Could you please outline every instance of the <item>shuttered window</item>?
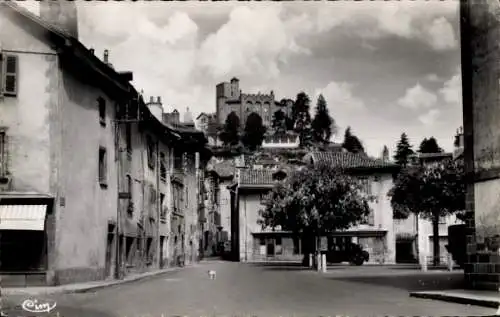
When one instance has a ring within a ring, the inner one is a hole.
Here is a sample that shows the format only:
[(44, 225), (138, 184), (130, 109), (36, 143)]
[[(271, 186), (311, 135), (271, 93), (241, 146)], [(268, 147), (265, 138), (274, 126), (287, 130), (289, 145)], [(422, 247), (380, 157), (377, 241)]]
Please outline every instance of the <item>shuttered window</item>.
[(17, 96), (18, 86), (18, 58), (16, 55), (4, 54), (0, 56), (0, 68), (2, 76), (2, 94), (5, 96)]

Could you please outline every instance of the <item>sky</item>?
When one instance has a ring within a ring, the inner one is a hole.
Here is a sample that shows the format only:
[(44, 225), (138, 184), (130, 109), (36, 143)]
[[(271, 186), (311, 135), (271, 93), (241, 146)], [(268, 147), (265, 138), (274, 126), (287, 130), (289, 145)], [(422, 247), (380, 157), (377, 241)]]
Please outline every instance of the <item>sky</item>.
[[(78, 20), (80, 41), (100, 56), (108, 48), (110, 61), (118, 71), (133, 71), (135, 88), (143, 90), (146, 100), (151, 96), (161, 96), (165, 111), (179, 110), (183, 114), (188, 106), (195, 118), (200, 112), (215, 112), (215, 85), (235, 77), (239, 78), (243, 93), (268, 93), (273, 90), (277, 99), (294, 97), (302, 90), (311, 96), (311, 108), (315, 107), (318, 94), (322, 93), (327, 101), (329, 110), (339, 129), (335, 141), (341, 141), (346, 127), (350, 126), (353, 133), (359, 137), (370, 155), (379, 157), (385, 144), (392, 155), (401, 133), (406, 132), (415, 148), (424, 137), (435, 136), (441, 147), (448, 151), (453, 150), (453, 138), (458, 127), (462, 125), (458, 1), (400, 1), (270, 2), (90, 2), (78, 1)], [(37, 13), (37, 3), (29, 1), (23, 5)]]

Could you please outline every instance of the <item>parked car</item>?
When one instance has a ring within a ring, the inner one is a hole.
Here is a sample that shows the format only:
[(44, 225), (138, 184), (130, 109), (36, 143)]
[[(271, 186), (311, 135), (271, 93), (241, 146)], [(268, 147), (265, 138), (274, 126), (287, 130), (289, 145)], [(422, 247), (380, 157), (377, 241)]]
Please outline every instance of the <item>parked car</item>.
[(326, 253), (327, 263), (335, 263), (348, 262), (355, 265), (359, 266), (368, 261), (369, 259), (369, 253), (361, 248), (363, 247), (358, 244), (347, 241), (348, 242), (334, 244), (330, 245), (329, 249)]

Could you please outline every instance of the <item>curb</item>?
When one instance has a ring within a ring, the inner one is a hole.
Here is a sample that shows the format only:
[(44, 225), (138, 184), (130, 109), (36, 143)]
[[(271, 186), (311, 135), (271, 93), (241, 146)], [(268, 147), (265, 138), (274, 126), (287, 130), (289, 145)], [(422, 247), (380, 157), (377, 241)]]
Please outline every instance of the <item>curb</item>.
[[(121, 280), (115, 280), (92, 285), (86, 285), (78, 286), (69, 284), (68, 286), (41, 287), (39, 288), (33, 287), (21, 288), (2, 288), (2, 296), (17, 295), (41, 295), (66, 294), (85, 293), (101, 289), (145, 280), (157, 277), (160, 275), (177, 272), (184, 268), (177, 268), (171, 268), (150, 272), (128, 277)], [(186, 265), (185, 268), (192, 266), (190, 265)]]
[(438, 293), (413, 292), (412, 292), (410, 292), (410, 297), (420, 298), (425, 299), (437, 300), (461, 304), (472, 305), (490, 308), (499, 308), (500, 304), (500, 300), (488, 299), (474, 298), (461, 295), (457, 295)]

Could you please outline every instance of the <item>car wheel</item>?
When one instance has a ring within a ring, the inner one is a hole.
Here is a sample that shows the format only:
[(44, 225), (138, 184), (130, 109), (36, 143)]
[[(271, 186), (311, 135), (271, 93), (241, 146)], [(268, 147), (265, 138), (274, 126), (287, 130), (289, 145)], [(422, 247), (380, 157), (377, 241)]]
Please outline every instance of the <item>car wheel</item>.
[(358, 255), (357, 256), (356, 255), (352, 261), (353, 264), (357, 266), (361, 266), (364, 262), (364, 258), (363, 260), (362, 256)]

